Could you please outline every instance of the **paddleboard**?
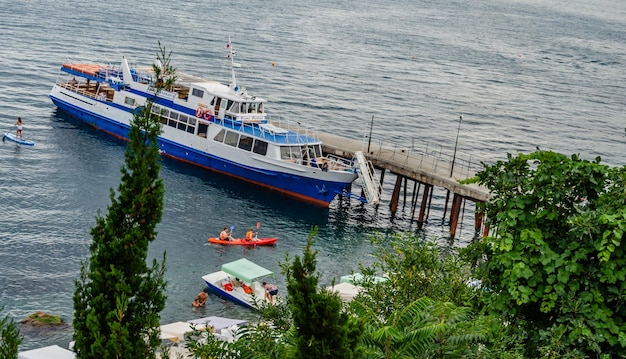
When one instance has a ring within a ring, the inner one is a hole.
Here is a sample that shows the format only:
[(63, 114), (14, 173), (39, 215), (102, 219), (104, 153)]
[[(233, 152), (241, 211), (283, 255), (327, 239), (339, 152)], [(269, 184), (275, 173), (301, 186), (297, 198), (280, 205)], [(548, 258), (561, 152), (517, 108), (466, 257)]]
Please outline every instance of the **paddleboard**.
[(25, 140), (22, 138), (17, 138), (14, 134), (5, 132), (3, 137), (3, 141), (6, 139), (11, 140), (9, 141), (15, 142), (22, 145), (34, 146), (36, 144), (32, 141)]

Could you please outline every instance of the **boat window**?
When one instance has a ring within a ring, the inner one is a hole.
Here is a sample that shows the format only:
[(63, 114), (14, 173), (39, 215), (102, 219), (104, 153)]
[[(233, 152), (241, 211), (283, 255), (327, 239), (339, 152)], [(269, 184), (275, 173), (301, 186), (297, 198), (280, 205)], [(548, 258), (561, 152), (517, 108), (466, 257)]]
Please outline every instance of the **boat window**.
[(311, 158), (316, 157), (317, 157), (315, 153), (314, 146), (309, 146), (307, 147), (303, 147), (303, 155), (305, 155)]
[(206, 138), (208, 130), (208, 124), (203, 123), (199, 123), (198, 126), (198, 132), (197, 134), (198, 136)]
[(302, 158), (302, 153), (300, 149), (300, 146), (290, 146), (291, 156), (291, 158), (295, 158), (299, 159)]
[(161, 114), (163, 115), (161, 116), (168, 117), (169, 117), (169, 112), (168, 110), (164, 109)]
[(322, 145), (316, 145), (312, 147), (315, 149), (315, 157), (321, 157), (325, 154), (322, 151)]
[(214, 141), (219, 142), (223, 142), (225, 135), (225, 133), (226, 131), (222, 129), (214, 138)]
[(170, 114), (170, 118), (174, 120), (178, 120), (178, 113), (172, 111)]
[(241, 135), (239, 141), (238, 147), (241, 149), (248, 151), (252, 150), (253, 138), (245, 135)]
[(176, 121), (169, 119), (168, 121), (168, 125), (175, 128), (177, 127), (177, 121)]
[(263, 106), (264, 108), (263, 103), (259, 103), (257, 109), (257, 113), (263, 113), (264, 111)]
[(125, 97), (125, 101), (124, 101), (126, 105), (133, 106), (135, 106), (135, 101), (134, 99), (129, 97)]
[(233, 106), (234, 101), (230, 100), (228, 100), (226, 108), (227, 110), (232, 111), (231, 107)]
[(235, 132), (227, 131), (225, 138), (224, 143), (234, 147), (235, 146), (237, 146), (239, 135), (239, 134)]
[(180, 114), (179, 117), (179, 122), (186, 123), (188, 123), (188, 119), (189, 119), (186, 115)]
[(266, 155), (267, 153), (268, 143), (264, 141), (260, 140), (256, 139), (258, 140), (255, 140), (253, 148), (253, 152), (262, 155)]
[(196, 88), (193, 88), (192, 91), (192, 95), (196, 97), (203, 98), (204, 94), (204, 91)]
[[(188, 120), (189, 125), (191, 126), (195, 126), (196, 124), (196, 119), (192, 117), (189, 117)], [(187, 117), (182, 115), (181, 115), (181, 117)]]
[(281, 159), (286, 160), (290, 159), (290, 151), (289, 147), (283, 146), (281, 148), (280, 146), (280, 151)]

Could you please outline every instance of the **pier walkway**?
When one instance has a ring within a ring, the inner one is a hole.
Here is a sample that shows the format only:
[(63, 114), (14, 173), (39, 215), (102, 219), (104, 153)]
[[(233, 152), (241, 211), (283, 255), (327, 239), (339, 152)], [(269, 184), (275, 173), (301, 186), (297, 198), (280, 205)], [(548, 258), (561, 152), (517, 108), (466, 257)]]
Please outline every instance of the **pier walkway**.
[[(460, 184), (458, 181), (473, 177), (477, 171), (481, 169), (480, 163), (458, 159), (456, 155), (449, 156), (437, 151), (418, 151), (412, 148), (400, 148), (379, 143), (369, 143), (362, 141), (350, 139), (333, 134), (318, 131), (318, 136), (322, 142), (323, 152), (347, 158), (354, 158), (355, 152), (362, 151), (373, 166), (381, 171), (381, 184), (386, 170), (396, 175), (396, 184), (391, 198), (390, 209), (395, 212), (399, 198), (401, 185), (403, 180), (406, 195), (406, 181), (411, 180), (424, 186), (418, 221), (421, 226), (429, 206), (433, 187), (443, 188), (449, 192), (445, 202), (444, 217), (447, 210), (449, 193), (453, 193), (453, 198), (450, 217), (451, 236), (454, 236), (462, 201), (467, 200), (474, 202), (486, 202), (489, 198), (489, 192), (485, 187), (474, 184)], [(474, 223), (478, 232), (482, 224), (482, 217), (478, 213)], [(415, 193), (411, 203), (414, 208), (417, 201)]]

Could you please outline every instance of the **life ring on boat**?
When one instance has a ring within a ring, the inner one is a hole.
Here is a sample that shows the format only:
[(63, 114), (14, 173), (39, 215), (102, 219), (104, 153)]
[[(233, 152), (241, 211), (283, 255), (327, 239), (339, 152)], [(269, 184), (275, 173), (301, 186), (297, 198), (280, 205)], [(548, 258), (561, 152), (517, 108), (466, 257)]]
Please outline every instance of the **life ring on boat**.
[(206, 109), (206, 111), (204, 111), (203, 116), (205, 120), (210, 121), (213, 117), (212, 111), (210, 109)]
[(201, 118), (205, 115), (205, 112), (203, 108), (202, 107), (198, 107), (196, 110), (196, 117)]

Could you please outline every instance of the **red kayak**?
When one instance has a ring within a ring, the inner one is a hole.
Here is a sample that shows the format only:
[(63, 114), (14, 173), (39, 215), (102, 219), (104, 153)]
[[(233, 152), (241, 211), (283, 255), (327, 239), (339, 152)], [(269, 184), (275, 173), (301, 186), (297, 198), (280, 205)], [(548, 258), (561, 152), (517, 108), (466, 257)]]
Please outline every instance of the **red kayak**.
[(237, 238), (230, 241), (226, 240), (222, 240), (218, 238), (208, 238), (208, 242), (217, 244), (230, 245), (253, 245), (251, 246), (260, 245), (274, 245), (278, 238), (274, 237), (272, 238), (259, 238), (255, 240), (248, 241), (243, 238)]

